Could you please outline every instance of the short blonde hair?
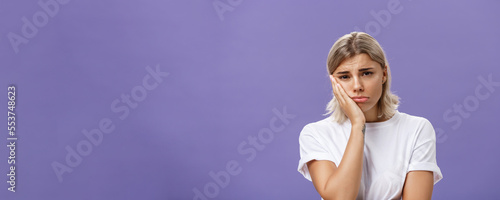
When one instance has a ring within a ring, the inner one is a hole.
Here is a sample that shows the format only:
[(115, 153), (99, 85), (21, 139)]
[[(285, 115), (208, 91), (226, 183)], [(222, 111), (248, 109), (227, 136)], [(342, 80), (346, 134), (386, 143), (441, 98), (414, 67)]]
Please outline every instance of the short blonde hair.
[[(390, 91), (391, 75), (389, 65), (384, 52), (381, 46), (373, 37), (366, 33), (362, 32), (352, 32), (347, 34), (338, 39), (331, 48), (327, 58), (327, 67), (328, 73), (330, 76), (345, 59), (350, 58), (363, 53), (367, 54), (371, 59), (380, 64), (383, 71), (385, 66), (387, 69), (387, 79), (385, 83), (383, 83), (382, 94), (377, 104), (378, 108), (377, 118), (389, 118), (394, 115), (399, 105), (399, 97)], [(342, 110), (335, 96), (331, 100), (327, 105), (326, 109), (327, 113), (324, 115), (330, 115), (336, 122), (341, 123), (345, 122), (348, 118)]]

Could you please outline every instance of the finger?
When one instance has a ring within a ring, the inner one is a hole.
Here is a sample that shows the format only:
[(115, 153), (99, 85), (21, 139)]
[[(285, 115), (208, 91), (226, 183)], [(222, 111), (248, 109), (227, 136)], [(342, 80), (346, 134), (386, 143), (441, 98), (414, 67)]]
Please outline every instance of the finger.
[(334, 96), (336, 91), (335, 90), (335, 85), (332, 75), (329, 75), (329, 77), (331, 82), (332, 88), (334, 94)]
[(340, 91), (341, 87), (340, 89), (339, 85), (336, 80), (333, 76), (334, 75), (331, 75), (332, 85), (334, 91), (335, 97), (336, 97), (338, 101), (341, 105), (345, 103), (344, 97), (343, 97), (341, 92)]
[(336, 90), (335, 89), (335, 82), (333, 76), (334, 75), (329, 75), (332, 86), (332, 89)]
[(352, 102), (350, 103), (355, 103), (354, 100), (353, 101), (345, 91), (341, 85), (339, 83), (338, 85), (338, 92), (342, 98), (344, 102), (344, 103), (348, 104), (346, 103)]
[(349, 96), (342, 87), (343, 86), (339, 85), (339, 92), (343, 98), (344, 102), (346, 106), (349, 105), (355, 105), (360, 109), (361, 109), (357, 103), (351, 98)]
[(335, 97), (338, 98), (339, 94), (338, 93), (338, 89), (336, 85), (336, 83), (334, 79), (333, 75), (330, 75), (330, 78), (333, 92)]
[(347, 98), (350, 98), (347, 94), (343, 88), (340, 84), (336, 83), (338, 87), (338, 92), (342, 97), (345, 101)]

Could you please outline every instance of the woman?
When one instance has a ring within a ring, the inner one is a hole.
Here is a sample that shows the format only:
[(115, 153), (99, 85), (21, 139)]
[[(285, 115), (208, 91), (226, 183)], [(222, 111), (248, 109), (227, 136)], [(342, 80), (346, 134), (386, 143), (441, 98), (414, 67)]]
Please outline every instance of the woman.
[(399, 98), (390, 91), (391, 76), (389, 66), (382, 48), (374, 38), (364, 32), (353, 32), (338, 39), (330, 50), (327, 60), (327, 66), (333, 90), (334, 98), (327, 104), (327, 111), (330, 116), (325, 119), (306, 125), (301, 132), (299, 138), (301, 158), (299, 162), (298, 171), (311, 181), (320, 195), (324, 199), (431, 199), (434, 184), (443, 178), (436, 161), (436, 142), (434, 128), (427, 119), (403, 113), (398, 111)]

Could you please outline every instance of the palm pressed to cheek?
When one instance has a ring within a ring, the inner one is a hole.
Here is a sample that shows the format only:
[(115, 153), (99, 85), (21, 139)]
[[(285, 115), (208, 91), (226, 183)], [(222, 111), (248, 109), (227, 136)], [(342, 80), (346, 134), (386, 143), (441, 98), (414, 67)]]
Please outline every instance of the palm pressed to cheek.
[(343, 103), (352, 104), (350, 103), (357, 105), (365, 115), (371, 116), (371, 120), (376, 120), (378, 109), (377, 105), (382, 95), (383, 85), (386, 81), (386, 72), (384, 67), (382, 67), (383, 64), (374, 61), (366, 54), (360, 54), (343, 60), (332, 74), (332, 77), (339, 85), (334, 92), (339, 93), (342, 89), (342, 96), (340, 96)]
[(341, 90), (345, 90), (344, 91), (350, 98), (351, 96), (349, 89), (349, 86), (347, 84), (343, 83), (339, 83), (340, 87)]

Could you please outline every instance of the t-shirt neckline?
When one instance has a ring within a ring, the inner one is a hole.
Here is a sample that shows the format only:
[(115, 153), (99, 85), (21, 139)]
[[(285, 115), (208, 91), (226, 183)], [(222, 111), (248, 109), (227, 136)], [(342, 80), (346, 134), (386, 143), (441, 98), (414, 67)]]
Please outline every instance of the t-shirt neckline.
[(367, 128), (373, 128), (384, 127), (393, 124), (398, 120), (400, 116), (400, 112), (397, 110), (395, 110), (395, 112), (393, 116), (389, 119), (385, 121), (381, 122), (366, 122), (365, 124)]
[[(401, 114), (398, 110), (395, 110), (395, 114), (389, 119), (385, 121), (381, 122), (366, 122), (365, 124), (366, 128), (378, 128), (387, 126), (395, 123), (399, 118)], [(350, 124), (350, 119), (347, 119), (349, 126)]]

